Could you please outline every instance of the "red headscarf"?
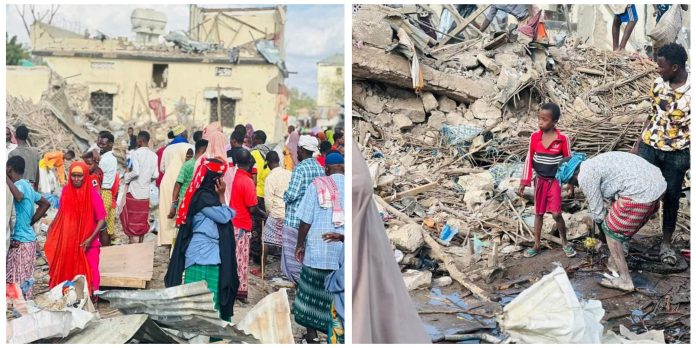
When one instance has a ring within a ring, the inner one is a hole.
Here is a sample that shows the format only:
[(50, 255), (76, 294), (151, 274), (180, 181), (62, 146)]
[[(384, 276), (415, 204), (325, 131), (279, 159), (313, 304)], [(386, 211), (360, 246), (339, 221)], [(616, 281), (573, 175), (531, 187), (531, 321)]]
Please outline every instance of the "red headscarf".
[(211, 161), (207, 158), (203, 158), (200, 166), (196, 170), (192, 180), (186, 191), (184, 198), (180, 204), (177, 212), (176, 225), (179, 226), (185, 224), (191, 200), (195, 192), (200, 186), (208, 171), (212, 171), (218, 173), (226, 173), (228, 167), (226, 159), (222, 158), (216, 158), (222, 163)]
[(84, 251), (79, 245), (94, 231), (96, 224), (94, 217), (94, 209), (92, 199), (92, 190), (94, 189), (89, 181), (89, 168), (85, 162), (73, 162), (70, 167), (69, 174), (77, 167), (82, 168), (85, 178), (80, 188), (75, 187), (71, 178), (63, 189), (60, 200), (59, 210), (49, 229), (45, 247), (45, 253), (49, 266), (50, 288), (64, 281), (71, 280), (77, 275), (84, 275), (92, 293), (92, 273)]

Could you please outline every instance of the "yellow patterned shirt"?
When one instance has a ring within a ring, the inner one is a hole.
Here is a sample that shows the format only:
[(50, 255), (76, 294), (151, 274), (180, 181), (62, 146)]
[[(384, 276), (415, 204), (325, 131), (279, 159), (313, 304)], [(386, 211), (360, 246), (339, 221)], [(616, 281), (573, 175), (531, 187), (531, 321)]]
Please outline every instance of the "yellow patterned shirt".
[(653, 113), (649, 117), (650, 123), (646, 130), (643, 132), (642, 137), (644, 143), (662, 151), (676, 151), (688, 149), (690, 145), (690, 74), (684, 85), (676, 89), (671, 88), (669, 82), (665, 82), (660, 76), (656, 79), (651, 88), (649, 94), (653, 103)]

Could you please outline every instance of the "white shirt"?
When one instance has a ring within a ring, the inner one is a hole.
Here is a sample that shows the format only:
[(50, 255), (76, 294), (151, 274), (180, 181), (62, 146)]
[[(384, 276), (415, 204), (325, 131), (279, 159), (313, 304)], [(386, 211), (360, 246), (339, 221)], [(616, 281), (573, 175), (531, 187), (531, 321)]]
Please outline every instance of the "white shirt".
[(264, 198), (266, 210), (271, 216), (277, 219), (284, 219), (285, 215), (285, 203), (283, 197), (284, 193), (288, 189), (292, 174), (292, 172), (280, 167), (276, 167), (266, 176), (264, 186)]
[(102, 171), (104, 175), (102, 185), (102, 189), (106, 189), (110, 190), (114, 184), (117, 173), (118, 164), (117, 160), (112, 151), (109, 151), (101, 155), (99, 166)]
[(134, 151), (133, 151), (130, 157), (132, 167), (131, 171), (125, 174), (124, 178), (126, 183), (129, 184), (128, 192), (136, 199), (140, 200), (149, 198), (150, 183), (158, 178), (159, 174), (157, 167), (157, 155), (147, 147), (141, 147)]

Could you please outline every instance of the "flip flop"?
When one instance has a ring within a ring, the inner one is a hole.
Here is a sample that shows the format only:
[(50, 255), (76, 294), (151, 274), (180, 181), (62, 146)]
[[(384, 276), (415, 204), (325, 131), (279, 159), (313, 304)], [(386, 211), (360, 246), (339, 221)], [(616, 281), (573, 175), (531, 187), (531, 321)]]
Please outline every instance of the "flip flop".
[(606, 278), (604, 279), (603, 279), (599, 282), (600, 286), (607, 288), (631, 292), (629, 291), (633, 291), (636, 289), (634, 287), (628, 288), (630, 289), (623, 288), (617, 284), (618, 278)]
[(535, 249), (531, 248), (528, 248), (525, 252), (523, 257), (530, 258), (537, 256), (539, 253), (539, 251)]
[(563, 250), (565, 254), (568, 258), (572, 258), (572, 257), (576, 256), (577, 253), (576, 252), (571, 245), (567, 245), (567, 246), (563, 248)]
[(664, 263), (671, 266), (675, 265), (677, 263), (677, 259), (676, 254), (672, 248), (663, 248), (661, 245), (660, 256), (660, 260)]

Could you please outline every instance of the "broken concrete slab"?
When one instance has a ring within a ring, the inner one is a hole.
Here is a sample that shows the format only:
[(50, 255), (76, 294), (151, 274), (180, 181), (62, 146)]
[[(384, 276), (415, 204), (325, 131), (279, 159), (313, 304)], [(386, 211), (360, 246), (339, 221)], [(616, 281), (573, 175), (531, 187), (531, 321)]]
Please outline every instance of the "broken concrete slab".
[(384, 47), (392, 43), (392, 30), (389, 22), (385, 20), (387, 12), (380, 10), (379, 6), (371, 5), (362, 5), (370, 8), (364, 8), (354, 14), (352, 18), (352, 38), (353, 42), (359, 42), (372, 44), (378, 47)]
[(380, 114), (384, 110), (385, 106), (385, 101), (376, 95), (366, 96), (360, 104), (365, 110), (371, 113), (376, 114)]
[(447, 113), (446, 118), (446, 123), (449, 125), (454, 125), (452, 126), (458, 125), (462, 125), (467, 123), (466, 120), (460, 111), (455, 111)]
[(414, 95), (413, 98), (395, 98), (388, 101), (385, 106), (387, 111), (396, 114), (400, 114), (404, 115), (410, 119), (411, 121), (416, 123), (425, 122), (425, 111), (423, 107), (423, 103), (421, 101), (418, 97)]
[(455, 101), (445, 96), (439, 96), (438, 98), (438, 102), (439, 106), (438, 107), (439, 111), (445, 112), (446, 113), (455, 111), (457, 104)]
[(412, 253), (419, 249), (424, 243), (423, 234), (423, 230), (421, 226), (417, 224), (407, 224), (398, 228), (387, 230), (387, 234), (390, 241), (399, 249), (407, 253)]
[(428, 119), (428, 126), (433, 128), (439, 131), (441, 130), (443, 125), (447, 120), (444, 113), (440, 111), (432, 111), (431, 114)]
[(411, 119), (405, 115), (401, 114), (394, 114), (392, 120), (393, 123), (398, 129), (403, 130), (413, 126), (413, 123)]
[(479, 54), (478, 56), (477, 54), (477, 59), (482, 66), (488, 71), (491, 71), (492, 73), (497, 75), (500, 71), (500, 66), (492, 59), (483, 54)]
[(481, 172), (483, 173), (471, 174), (458, 177), (458, 184), (467, 191), (472, 190), (472, 191), (476, 190), (491, 191), (494, 189), (494, 179), (490, 172)]
[(521, 59), (518, 55), (511, 53), (499, 53), (495, 55), (494, 59), (496, 63), (501, 65), (503, 67), (513, 68), (513, 69), (518, 67)]
[(422, 101), (425, 112), (430, 112), (437, 109), (439, 105), (438, 102), (432, 93), (428, 92), (422, 92), (421, 97)]
[(502, 113), (501, 110), (492, 105), (490, 101), (479, 99), (471, 105), (470, 109), (474, 115), (478, 119), (482, 119), (486, 120), (491, 119), (496, 120), (502, 117)]
[[(411, 68), (409, 60), (399, 54), (387, 54), (381, 49), (365, 46), (359, 49), (353, 49), (353, 58), (352, 69), (354, 78), (368, 79), (407, 88), (412, 88)], [(496, 91), (493, 81), (482, 79), (472, 79), (461, 76), (443, 73), (425, 65), (421, 65), (425, 84), (424, 90), (440, 95), (444, 95), (456, 101), (469, 103), (486, 96), (493, 96)]]
[(403, 279), (407, 289), (411, 291), (430, 286), (432, 279), (432, 273), (428, 271), (421, 271), (410, 269), (402, 274)]

